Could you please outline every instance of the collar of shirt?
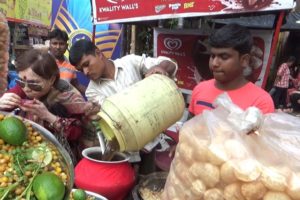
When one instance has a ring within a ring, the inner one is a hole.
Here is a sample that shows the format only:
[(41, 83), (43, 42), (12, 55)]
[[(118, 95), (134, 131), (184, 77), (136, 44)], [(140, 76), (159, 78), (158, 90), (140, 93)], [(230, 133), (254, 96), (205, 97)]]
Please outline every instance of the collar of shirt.
[[(108, 59), (113, 62), (113, 66), (115, 67), (115, 72), (113, 81), (117, 79), (118, 74), (119, 70), (123, 70), (124, 67), (121, 65), (116, 65), (118, 64), (113, 61), (114, 60)], [(104, 81), (112, 81), (112, 79), (106, 78), (101, 78), (100, 77), (99, 82)]]

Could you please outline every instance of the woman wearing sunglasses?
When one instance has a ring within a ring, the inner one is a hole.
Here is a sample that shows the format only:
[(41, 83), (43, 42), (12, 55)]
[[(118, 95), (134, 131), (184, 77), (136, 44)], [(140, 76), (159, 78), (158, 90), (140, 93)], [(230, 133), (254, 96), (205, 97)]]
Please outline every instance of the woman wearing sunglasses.
[(16, 65), (19, 77), (16, 81), (17, 85), (13, 88), (7, 91), (0, 99), (0, 110), (11, 111), (17, 108), (20, 108), (19, 115), (38, 123), (51, 131), (64, 146), (68, 149), (69, 145), (73, 147), (79, 146), (76, 142), (82, 133), (83, 116), (86, 116), (99, 110), (99, 108), (95, 107), (90, 103), (86, 102), (79, 92), (68, 83), (60, 79), (59, 78), (59, 70), (54, 58), (47, 52), (40, 50), (29, 50), (18, 60)]

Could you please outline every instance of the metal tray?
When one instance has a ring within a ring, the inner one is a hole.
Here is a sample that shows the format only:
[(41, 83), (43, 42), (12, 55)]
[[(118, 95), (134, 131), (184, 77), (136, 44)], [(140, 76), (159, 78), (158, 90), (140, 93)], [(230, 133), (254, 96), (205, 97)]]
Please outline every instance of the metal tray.
[[(74, 167), (71, 159), (68, 153), (58, 141), (52, 133), (40, 125), (32, 121), (27, 119), (22, 119), (26, 122), (30, 123), (33, 129), (37, 130), (40, 134), (44, 136), (45, 138), (46, 139), (56, 147), (61, 154), (63, 158), (63, 163), (64, 163), (67, 170), (67, 175), (69, 178), (69, 180), (66, 186), (67, 191), (66, 192), (65, 196), (65, 200), (67, 200), (72, 189), (74, 184)], [(5, 115), (10, 115), (14, 116), (10, 113), (1, 111), (0, 112), (1, 113)]]

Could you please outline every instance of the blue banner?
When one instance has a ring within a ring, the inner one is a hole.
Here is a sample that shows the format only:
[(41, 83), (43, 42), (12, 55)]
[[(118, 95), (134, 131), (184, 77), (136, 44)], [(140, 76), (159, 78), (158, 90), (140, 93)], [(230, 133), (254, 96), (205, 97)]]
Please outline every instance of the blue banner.
[[(92, 9), (90, 0), (52, 0), (52, 16), (51, 25), (52, 29), (57, 28), (64, 30), (68, 33), (70, 40), (70, 46), (76, 41), (80, 39), (85, 39), (92, 40), (93, 34)], [(123, 26), (119, 24), (104, 24), (102, 25), (96, 25), (95, 30), (95, 42), (96, 46), (100, 49), (107, 58), (115, 59), (121, 57), (121, 50), (122, 30)]]

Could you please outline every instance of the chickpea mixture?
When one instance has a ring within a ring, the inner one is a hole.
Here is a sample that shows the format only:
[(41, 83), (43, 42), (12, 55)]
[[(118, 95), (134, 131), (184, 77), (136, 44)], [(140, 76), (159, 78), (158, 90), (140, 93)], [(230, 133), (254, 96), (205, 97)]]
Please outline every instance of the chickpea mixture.
[[(66, 186), (69, 180), (67, 171), (68, 172), (62, 156), (55, 146), (49, 142), (44, 136), (37, 131), (27, 122), (25, 122), (28, 136), (26, 141), (20, 146), (15, 146), (7, 144), (0, 138), (0, 198), (6, 196), (5, 199), (13, 199), (24, 200), (29, 199), (34, 195), (31, 190), (32, 180), (36, 175), (46, 171), (51, 172), (59, 176)], [(0, 121), (4, 120), (4, 115), (0, 113)], [(46, 153), (38, 153), (45, 150)]]

